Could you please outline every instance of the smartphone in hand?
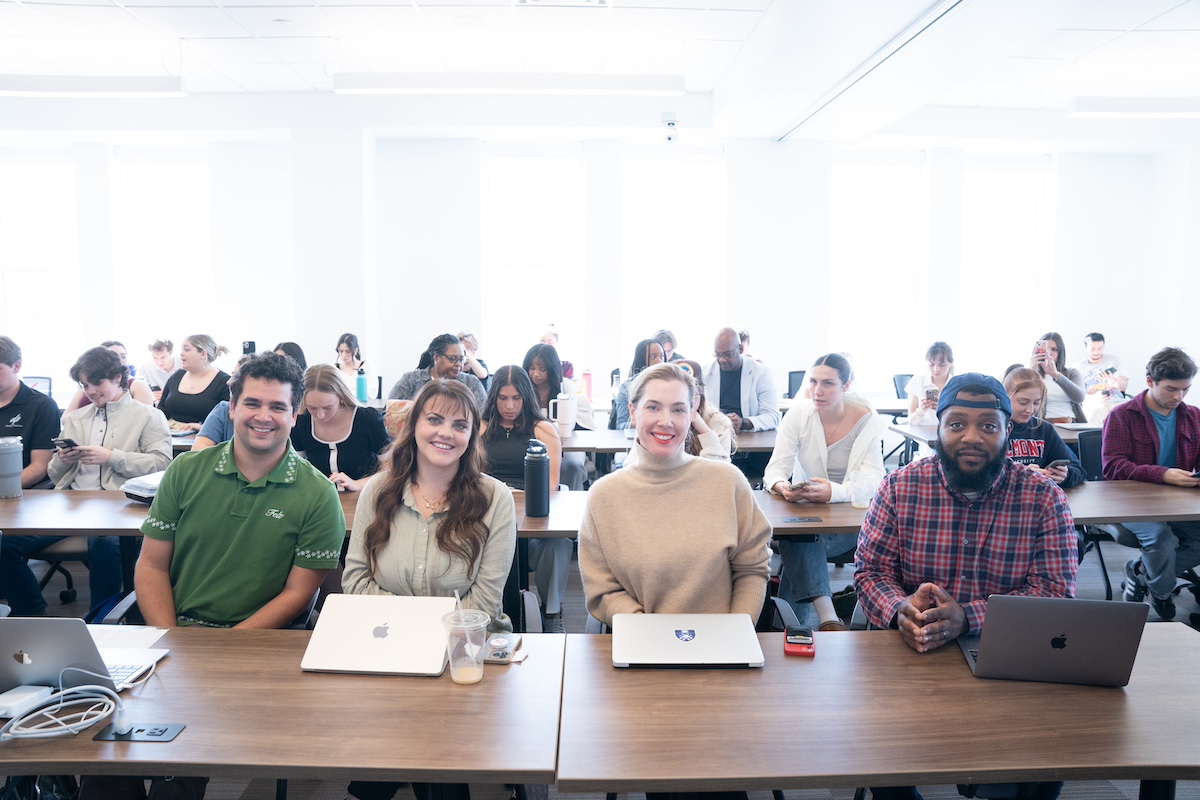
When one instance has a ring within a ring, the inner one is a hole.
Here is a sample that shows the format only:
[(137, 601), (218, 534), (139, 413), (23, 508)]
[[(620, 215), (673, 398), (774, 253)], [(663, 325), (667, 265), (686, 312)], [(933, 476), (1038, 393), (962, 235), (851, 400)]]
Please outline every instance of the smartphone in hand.
[(71, 449), (79, 446), (73, 439), (67, 438), (57, 438), (52, 440), (52, 444), (54, 444), (56, 448), (63, 449)]

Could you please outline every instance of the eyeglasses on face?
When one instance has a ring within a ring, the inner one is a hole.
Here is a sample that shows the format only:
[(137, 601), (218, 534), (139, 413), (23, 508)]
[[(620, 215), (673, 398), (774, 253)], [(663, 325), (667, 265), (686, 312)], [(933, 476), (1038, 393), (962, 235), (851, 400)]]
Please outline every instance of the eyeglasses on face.
[(714, 351), (714, 357), (719, 360), (731, 360), (740, 353), (738, 349), (732, 349), (734, 350), (720, 351)]
[(465, 358), (464, 356), (449, 356), (443, 353), (438, 353), (438, 356), (448, 361), (455, 366), (460, 365), (464, 362)]

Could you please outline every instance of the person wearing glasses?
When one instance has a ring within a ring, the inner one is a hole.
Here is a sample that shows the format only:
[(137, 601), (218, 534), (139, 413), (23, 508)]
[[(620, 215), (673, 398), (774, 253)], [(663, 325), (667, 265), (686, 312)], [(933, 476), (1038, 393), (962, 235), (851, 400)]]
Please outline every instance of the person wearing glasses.
[[(714, 403), (727, 417), (736, 431), (775, 430), (780, 422), (779, 397), (770, 371), (764, 364), (744, 356), (741, 342), (737, 331), (729, 327), (719, 330), (714, 343), (714, 361), (704, 369), (703, 381), (714, 396)], [(737, 453), (732, 462), (753, 481), (760, 480), (770, 456), (770, 453)]]
[(477, 407), (483, 407), (486, 402), (486, 393), (480, 380), (473, 374), (462, 370), (466, 357), (465, 351), (459, 338), (446, 332), (434, 338), (421, 356), (416, 370), (404, 374), (390, 390), (389, 399), (412, 400), (425, 384), (436, 378), (459, 380), (471, 391), (477, 402)]

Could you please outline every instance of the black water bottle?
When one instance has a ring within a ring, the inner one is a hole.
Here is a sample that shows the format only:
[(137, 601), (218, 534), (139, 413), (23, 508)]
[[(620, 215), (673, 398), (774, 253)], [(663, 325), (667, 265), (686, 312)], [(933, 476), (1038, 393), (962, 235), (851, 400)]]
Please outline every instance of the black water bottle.
[(536, 439), (530, 439), (524, 461), (524, 496), (526, 517), (547, 517), (549, 512), (549, 460), (545, 444)]

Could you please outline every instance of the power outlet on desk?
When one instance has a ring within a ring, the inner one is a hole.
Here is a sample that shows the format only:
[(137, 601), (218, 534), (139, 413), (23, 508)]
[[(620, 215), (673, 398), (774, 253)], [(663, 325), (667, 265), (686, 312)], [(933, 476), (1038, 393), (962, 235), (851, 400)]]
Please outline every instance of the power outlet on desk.
[(182, 724), (150, 723), (135, 724), (128, 734), (118, 734), (114, 733), (112, 724), (107, 725), (94, 737), (95, 741), (163, 742), (172, 741), (186, 726)]

